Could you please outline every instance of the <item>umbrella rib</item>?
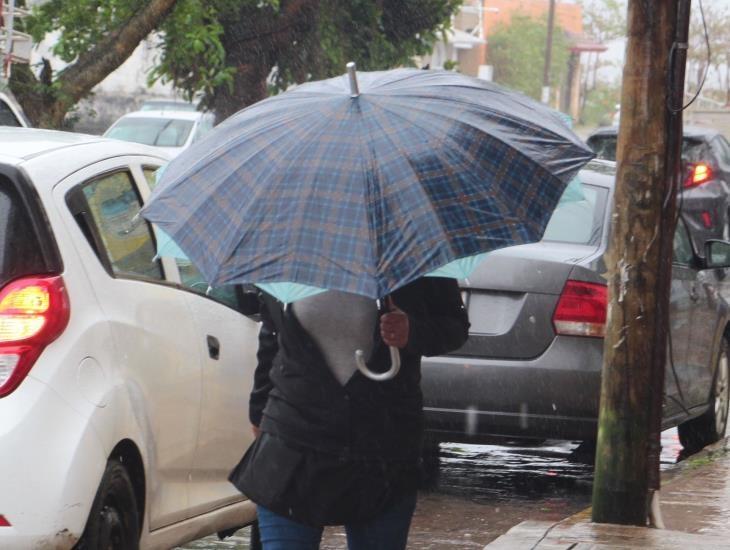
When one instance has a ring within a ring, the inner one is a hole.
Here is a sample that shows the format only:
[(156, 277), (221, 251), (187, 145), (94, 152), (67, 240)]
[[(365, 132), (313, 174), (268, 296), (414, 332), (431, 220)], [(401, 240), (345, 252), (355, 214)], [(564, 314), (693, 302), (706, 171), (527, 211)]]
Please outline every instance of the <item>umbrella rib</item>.
[[(411, 160), (408, 155), (404, 154), (400, 146), (393, 140), (379, 120), (378, 116), (374, 113), (372, 119), (378, 127), (384, 136), (392, 146), (394, 150), (398, 151), (401, 158), (407, 162), (412, 172), (414, 178), (418, 181), (418, 172), (412, 164)], [(441, 233), (443, 241), (448, 242), (447, 236), (448, 236), (438, 215), (436, 214), (431, 202), (424, 189), (419, 186), (418, 189), (422, 194), (426, 195), (426, 199), (425, 203), (428, 204), (432, 211), (434, 211), (435, 217), (439, 222), (439, 229)], [(371, 103), (372, 106), (377, 106)]]
[[(244, 238), (244, 234), (237, 237), (228, 237), (228, 245), (222, 248), (220, 252), (221, 256), (217, 261), (219, 267), (214, 276), (214, 280), (218, 282), (224, 267), (234, 255), (236, 249)], [(223, 201), (216, 204), (223, 211), (229, 211), (228, 218), (233, 219), (237, 217), (244, 220), (248, 218), (248, 210), (237, 210), (238, 206)], [(253, 196), (258, 196), (264, 193), (268, 193), (271, 189), (271, 185), (249, 185)], [(261, 146), (250, 153), (247, 157), (245, 163), (247, 163), (259, 155), (266, 152), (267, 147)], [(219, 189), (229, 181), (229, 178), (224, 178), (211, 184), (214, 189)], [(306, 126), (307, 130), (304, 134), (308, 135), (320, 125), (314, 124)], [(276, 139), (283, 140), (287, 138), (291, 138), (291, 133), (282, 133)], [(228, 150), (237, 146), (240, 140), (232, 140), (229, 144)], [(316, 113), (310, 111), (300, 118), (305, 119), (308, 117), (314, 117)], [(239, 162), (236, 167), (232, 171), (232, 175), (236, 173), (244, 162)], [(271, 130), (262, 128), (262, 133)], [(296, 147), (296, 140), (291, 147)], [(202, 168), (197, 173), (206, 171)], [(292, 164), (288, 163), (287, 169)], [(215, 191), (211, 192), (215, 195)]]
[[(308, 147), (296, 147), (303, 141), (309, 141), (309, 143), (315, 143), (317, 139), (327, 130), (331, 121), (327, 116), (323, 116), (323, 112), (335, 111), (341, 106), (333, 101), (332, 107), (328, 109), (313, 110), (307, 113), (317, 120), (316, 122), (306, 128), (308, 129), (294, 141), (289, 150), (294, 152), (284, 168), (277, 171), (277, 177), (272, 185), (267, 185), (253, 186), (252, 198), (247, 202), (250, 206), (257, 202), (255, 199), (259, 196), (272, 193), (277, 186), (281, 186), (285, 179), (291, 167), (295, 165), (307, 153)], [(228, 255), (228, 259), (234, 257), (236, 250), (244, 239), (245, 235), (240, 235), (237, 240), (232, 241)], [(245, 210), (240, 212), (242, 220), (247, 218), (248, 210)], [(287, 158), (287, 154), (282, 151), (278, 151), (282, 158)], [(291, 255), (291, 247), (288, 247), (287, 255)]]
[[(536, 127), (549, 134), (549, 138), (565, 142), (569, 139), (541, 125), (536, 125), (522, 118), (509, 117), (499, 111), (483, 108), (482, 112), (486, 112), (493, 115), (508, 118), (523, 127), (532, 129)], [(482, 129), (466, 121), (450, 118), (446, 115), (437, 111), (430, 110), (419, 107), (418, 102), (409, 102), (404, 106), (410, 110), (422, 112), (434, 116), (439, 117), (449, 122), (453, 123), (454, 121), (467, 126), (481, 133)], [(520, 155), (529, 159), (551, 175), (553, 170), (551, 170), (536, 160), (529, 157), (513, 147), (498, 136), (490, 133), (490, 136), (516, 151)], [(443, 102), (449, 104), (460, 103), (473, 108), (477, 105), (456, 99), (426, 96), (425, 99)], [(393, 111), (384, 106), (378, 105), (383, 109), (393, 113), (407, 121), (425, 130), (423, 126), (401, 115), (397, 111)], [(404, 100), (409, 98), (403, 96)]]
[[(374, 104), (380, 109), (411, 124), (441, 143), (448, 141), (454, 144), (454, 147), (448, 148), (439, 148), (435, 150), (444, 151), (446, 155), (459, 154), (463, 154), (467, 152), (461, 145), (455, 142), (452, 137), (439, 131), (434, 125), (428, 125), (422, 118), (418, 123), (404, 116), (399, 111), (391, 109), (389, 105), (384, 105)], [(546, 173), (548, 177), (555, 177), (550, 170), (543, 165), (535, 161), (505, 141), (491, 134), (489, 135), (520, 156), (528, 158), (532, 162), (539, 166), (542, 171)], [(468, 126), (478, 132), (483, 133), (480, 129), (466, 122), (447, 117), (440, 113), (435, 113), (419, 107), (415, 104), (408, 104), (409, 109), (439, 116), (452, 123), (454, 122)], [(501, 212), (509, 212), (504, 199), (501, 195), (502, 191), (498, 189), (498, 193), (493, 193), (492, 197), (500, 206)], [(465, 159), (474, 162), (477, 160), (471, 155)]]

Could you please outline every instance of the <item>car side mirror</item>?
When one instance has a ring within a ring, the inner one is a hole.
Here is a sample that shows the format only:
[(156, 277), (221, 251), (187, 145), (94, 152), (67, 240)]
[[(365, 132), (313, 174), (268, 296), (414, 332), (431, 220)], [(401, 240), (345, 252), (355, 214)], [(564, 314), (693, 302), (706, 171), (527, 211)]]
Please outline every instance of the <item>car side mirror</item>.
[(730, 242), (721, 240), (711, 239), (706, 241), (705, 242), (705, 262), (707, 268), (726, 268), (730, 267)]

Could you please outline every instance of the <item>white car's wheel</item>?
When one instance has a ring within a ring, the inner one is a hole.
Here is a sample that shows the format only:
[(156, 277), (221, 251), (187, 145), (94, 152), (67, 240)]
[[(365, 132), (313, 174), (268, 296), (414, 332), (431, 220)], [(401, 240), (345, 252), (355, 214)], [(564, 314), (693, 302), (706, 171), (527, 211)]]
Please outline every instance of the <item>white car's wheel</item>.
[(131, 480), (128, 473), (121, 463), (115, 460), (110, 460), (107, 466), (96, 494), (84, 532), (77, 546), (77, 550), (137, 550), (139, 545), (140, 529), (137, 503)]

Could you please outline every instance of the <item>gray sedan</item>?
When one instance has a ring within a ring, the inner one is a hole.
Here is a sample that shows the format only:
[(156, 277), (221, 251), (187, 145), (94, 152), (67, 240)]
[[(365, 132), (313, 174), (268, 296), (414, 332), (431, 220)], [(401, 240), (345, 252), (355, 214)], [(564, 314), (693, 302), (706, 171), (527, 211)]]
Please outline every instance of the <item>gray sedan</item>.
[[(423, 359), (423, 386), (427, 433), (431, 441), (479, 442), (496, 436), (595, 440), (596, 434), (607, 298), (605, 254), (615, 174), (614, 163), (595, 161), (582, 171), (579, 179), (568, 187), (548, 226), (541, 242), (499, 250), (488, 257), (462, 286), (471, 324), (469, 339), (462, 348), (448, 356)], [(728, 413), (728, 366), (729, 310), (723, 294), (730, 242), (712, 241), (705, 259), (696, 253), (685, 224), (680, 220), (675, 234), (670, 313), (671, 351), (666, 369), (663, 427), (677, 426), (683, 446), (693, 449), (718, 439), (725, 433)]]

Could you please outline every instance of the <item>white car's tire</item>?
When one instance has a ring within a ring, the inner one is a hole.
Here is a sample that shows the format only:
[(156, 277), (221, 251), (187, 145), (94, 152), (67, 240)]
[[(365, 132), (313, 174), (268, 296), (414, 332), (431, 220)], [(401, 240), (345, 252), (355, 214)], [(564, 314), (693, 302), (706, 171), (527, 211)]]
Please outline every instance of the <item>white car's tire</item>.
[(80, 540), (76, 546), (77, 550), (137, 550), (139, 546), (140, 530), (138, 508), (132, 483), (127, 471), (119, 461), (113, 459), (108, 462), (93, 503), (85, 529)]

